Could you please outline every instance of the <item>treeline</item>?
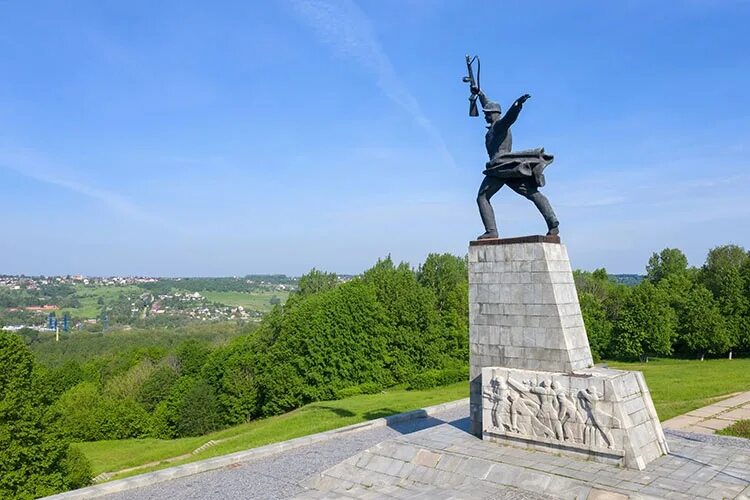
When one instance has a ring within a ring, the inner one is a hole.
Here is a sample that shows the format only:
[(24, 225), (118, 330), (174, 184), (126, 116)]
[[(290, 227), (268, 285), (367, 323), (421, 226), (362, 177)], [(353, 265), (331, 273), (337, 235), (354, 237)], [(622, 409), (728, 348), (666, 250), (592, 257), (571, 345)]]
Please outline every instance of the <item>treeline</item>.
[(211, 348), (226, 344), (233, 338), (250, 332), (257, 327), (251, 324), (233, 322), (209, 323), (205, 322), (179, 326), (144, 328), (135, 328), (124, 330), (112, 330), (105, 332), (76, 332), (69, 334), (60, 334), (60, 340), (55, 342), (55, 334), (25, 329), (18, 332), (24, 341), (31, 349), (37, 361), (49, 369), (56, 368), (70, 361), (75, 361), (83, 366), (89, 363), (94, 363), (99, 358), (110, 359), (117, 356), (142, 358), (147, 356), (153, 359), (160, 359), (176, 351), (179, 346), (189, 340), (207, 345)]
[(745, 249), (736, 245), (723, 245), (710, 250), (701, 268), (689, 267), (686, 256), (678, 249), (668, 248), (652, 255), (646, 268), (647, 276), (643, 282), (633, 287), (618, 284), (608, 278), (605, 269), (600, 269), (592, 273), (576, 272), (575, 277), (589, 340), (595, 359), (641, 359), (647, 356), (660, 356), (703, 357), (707, 355), (719, 356), (750, 352), (750, 257)]
[(15, 290), (4, 287), (0, 287), (0, 308), (10, 308), (21, 307), (42, 306), (48, 304), (55, 304), (62, 308), (72, 308), (80, 306), (80, 302), (76, 296), (76, 290), (74, 286), (69, 284), (49, 283), (50, 284), (39, 285), (38, 288), (28, 288), (24, 287), (19, 290)]

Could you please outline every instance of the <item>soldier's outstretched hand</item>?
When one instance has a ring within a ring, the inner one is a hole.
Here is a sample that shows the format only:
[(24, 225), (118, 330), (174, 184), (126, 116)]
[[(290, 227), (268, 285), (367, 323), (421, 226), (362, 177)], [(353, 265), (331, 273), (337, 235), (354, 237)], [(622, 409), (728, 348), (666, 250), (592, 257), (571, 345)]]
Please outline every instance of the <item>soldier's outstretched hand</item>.
[(531, 97), (529, 94), (524, 94), (524, 95), (518, 98), (516, 102), (520, 104), (522, 104)]

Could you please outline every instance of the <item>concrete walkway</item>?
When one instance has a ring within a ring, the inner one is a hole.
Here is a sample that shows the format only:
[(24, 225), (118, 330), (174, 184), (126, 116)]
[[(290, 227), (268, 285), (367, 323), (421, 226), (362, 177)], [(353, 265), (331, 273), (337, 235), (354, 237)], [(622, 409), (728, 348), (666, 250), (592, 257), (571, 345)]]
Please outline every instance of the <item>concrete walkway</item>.
[(670, 419), (662, 423), (662, 428), (703, 434), (713, 434), (718, 430), (724, 429), (739, 420), (750, 420), (750, 392), (736, 394), (729, 398)]

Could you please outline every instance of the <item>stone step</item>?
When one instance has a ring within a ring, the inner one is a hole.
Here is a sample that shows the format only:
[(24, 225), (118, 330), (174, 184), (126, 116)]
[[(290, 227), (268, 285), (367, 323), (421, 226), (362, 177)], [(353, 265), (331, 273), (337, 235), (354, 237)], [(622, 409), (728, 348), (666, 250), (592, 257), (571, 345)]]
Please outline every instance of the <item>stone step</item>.
[(192, 451), (193, 456), (194, 455), (198, 454), (207, 449), (218, 444), (218, 442), (214, 440), (209, 440), (209, 441), (205, 443), (196, 449)]

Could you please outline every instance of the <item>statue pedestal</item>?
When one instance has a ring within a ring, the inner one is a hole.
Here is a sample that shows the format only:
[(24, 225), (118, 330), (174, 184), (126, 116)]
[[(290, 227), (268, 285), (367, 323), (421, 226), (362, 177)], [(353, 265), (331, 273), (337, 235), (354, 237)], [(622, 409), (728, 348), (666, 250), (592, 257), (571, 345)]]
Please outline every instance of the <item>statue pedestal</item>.
[(620, 463), (628, 467), (641, 469), (650, 461), (669, 451), (647, 388), (640, 373), (598, 369), (594, 368), (567, 252), (557, 236), (531, 236), (520, 238), (481, 240), (470, 242), (469, 253), (470, 370), (471, 385), (470, 394), (471, 433), (481, 437), (514, 445), (530, 446), (583, 455), (596, 460)]

